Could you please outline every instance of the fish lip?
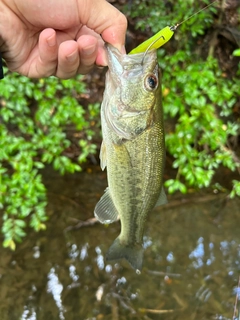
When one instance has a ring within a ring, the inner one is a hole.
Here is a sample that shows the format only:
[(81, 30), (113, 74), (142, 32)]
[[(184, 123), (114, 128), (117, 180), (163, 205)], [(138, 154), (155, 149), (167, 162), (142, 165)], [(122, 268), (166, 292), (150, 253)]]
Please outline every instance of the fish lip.
[[(106, 42), (105, 46), (108, 56), (108, 61), (109, 71), (113, 74), (115, 75), (115, 79), (120, 77), (123, 76), (124, 72), (134, 69), (134, 72), (132, 72), (132, 75), (136, 75), (136, 76), (141, 73), (144, 73), (144, 66), (149, 64), (151, 62), (156, 61), (156, 65), (157, 63), (156, 50), (150, 50), (146, 56), (145, 52), (131, 55), (121, 53), (117, 48)], [(130, 74), (127, 75), (130, 76)]]

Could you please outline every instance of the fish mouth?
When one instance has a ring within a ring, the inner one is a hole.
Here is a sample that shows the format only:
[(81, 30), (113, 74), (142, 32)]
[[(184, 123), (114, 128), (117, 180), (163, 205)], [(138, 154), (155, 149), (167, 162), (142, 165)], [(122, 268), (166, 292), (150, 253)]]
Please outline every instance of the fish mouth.
[[(131, 55), (125, 54), (123, 54), (120, 52), (114, 47), (108, 43), (105, 46), (107, 50), (109, 66), (109, 70), (116, 76), (118, 77), (122, 77), (124, 73), (129, 77), (130, 76), (136, 76), (141, 74), (144, 73), (144, 65), (149, 65), (150, 63), (154, 65), (158, 63), (157, 62), (155, 50), (152, 50), (147, 53), (149, 54), (145, 56), (145, 52)], [(132, 71), (133, 69), (133, 65), (134, 67), (134, 71)], [(143, 61), (143, 57), (144, 59), (144, 64)]]

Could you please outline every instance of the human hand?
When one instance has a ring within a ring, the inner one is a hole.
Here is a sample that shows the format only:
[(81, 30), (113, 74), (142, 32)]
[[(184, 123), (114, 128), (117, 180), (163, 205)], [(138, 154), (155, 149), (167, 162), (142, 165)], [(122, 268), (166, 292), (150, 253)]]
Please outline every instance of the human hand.
[(103, 47), (105, 41), (111, 44), (122, 51), (123, 49), (127, 24), (125, 16), (105, 0), (37, 0), (0, 0), (0, 51), (9, 69), (29, 77), (38, 78), (54, 75), (60, 78), (70, 78), (79, 73), (84, 74), (90, 71), (94, 64), (101, 65), (107, 65), (105, 51)]

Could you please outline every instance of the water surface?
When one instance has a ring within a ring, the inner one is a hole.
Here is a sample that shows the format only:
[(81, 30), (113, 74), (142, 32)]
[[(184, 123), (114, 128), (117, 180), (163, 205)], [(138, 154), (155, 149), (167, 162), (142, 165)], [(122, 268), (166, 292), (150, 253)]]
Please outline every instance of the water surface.
[(120, 232), (120, 222), (107, 226), (96, 224), (78, 229), (68, 230), (78, 222), (74, 219), (85, 220), (92, 217), (94, 207), (106, 186), (106, 174), (89, 170), (72, 176), (61, 177), (51, 171), (46, 173), (45, 181), (49, 191), (49, 198), (47, 230), (37, 234), (29, 230), (28, 238), (13, 253), (0, 247), (0, 320), (107, 320), (148, 319), (179, 320), (232, 319), (238, 279), (240, 272), (240, 246), (239, 217), (240, 199), (228, 200), (224, 194), (201, 193), (185, 196), (169, 197), (169, 204), (155, 209), (147, 222), (144, 240), (145, 251), (144, 256), (144, 266), (141, 275), (137, 275), (126, 263), (114, 264), (106, 263), (104, 256), (109, 246)]

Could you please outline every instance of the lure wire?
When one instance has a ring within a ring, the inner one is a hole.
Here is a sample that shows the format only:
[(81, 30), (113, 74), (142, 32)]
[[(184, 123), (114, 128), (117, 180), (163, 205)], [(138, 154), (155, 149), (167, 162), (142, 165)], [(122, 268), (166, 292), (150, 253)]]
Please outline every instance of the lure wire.
[[(215, 0), (203, 8), (199, 10), (186, 19), (177, 24), (170, 27), (169, 27), (172, 32), (176, 31), (176, 30), (180, 25), (184, 23), (190, 19), (194, 16), (198, 14), (202, 11), (206, 10), (207, 8), (211, 6), (216, 2), (219, 0)], [(162, 38), (165, 40), (164, 36), (162, 35), (156, 39), (149, 45), (144, 53), (144, 55), (141, 64), (143, 65), (144, 60), (146, 55), (153, 45)]]
[(162, 38), (164, 39), (162, 40), (165, 40), (164, 36), (161, 35), (160, 37), (156, 39), (149, 45), (144, 53), (144, 54), (141, 64), (143, 65), (144, 60), (146, 55), (153, 45)]
[(203, 8), (199, 10), (193, 14), (192, 15), (176, 25), (179, 26), (187, 21), (193, 17), (198, 14), (202, 11), (206, 10), (207, 8), (211, 6), (216, 2), (219, 0), (215, 0), (213, 1), (209, 4)]

